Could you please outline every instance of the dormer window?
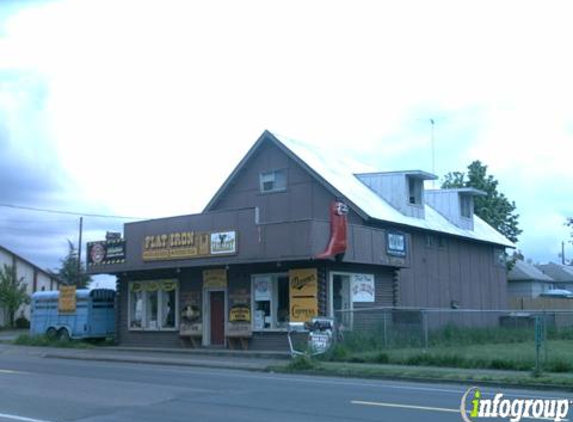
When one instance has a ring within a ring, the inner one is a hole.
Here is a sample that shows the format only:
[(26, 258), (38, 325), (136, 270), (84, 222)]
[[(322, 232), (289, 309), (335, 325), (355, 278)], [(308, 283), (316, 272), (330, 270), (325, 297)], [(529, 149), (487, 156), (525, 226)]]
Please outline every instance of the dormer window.
[(408, 186), (409, 204), (414, 205), (422, 205), (422, 180), (416, 179), (418, 178), (408, 177)]
[(275, 170), (268, 172), (260, 173), (260, 191), (263, 193), (282, 191), (286, 190), (286, 171), (283, 169), (279, 170)]
[(461, 216), (465, 218), (472, 218), (471, 198), (470, 196), (464, 195), (460, 195), (460, 208)]

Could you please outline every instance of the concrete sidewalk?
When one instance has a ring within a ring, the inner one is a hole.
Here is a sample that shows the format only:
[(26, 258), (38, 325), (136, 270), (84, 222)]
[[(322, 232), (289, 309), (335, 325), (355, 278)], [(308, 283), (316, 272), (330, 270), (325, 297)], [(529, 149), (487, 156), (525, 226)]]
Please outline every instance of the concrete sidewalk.
[(43, 358), (62, 359), (85, 360), (142, 364), (149, 364), (187, 366), (229, 369), (263, 371), (270, 365), (285, 363), (289, 356), (287, 353), (248, 351), (235, 351), (223, 349), (218, 350), (202, 349), (166, 349), (123, 347), (96, 347), (87, 349), (46, 347), (20, 346), (8, 344), (0, 344), (0, 354), (25, 354)]

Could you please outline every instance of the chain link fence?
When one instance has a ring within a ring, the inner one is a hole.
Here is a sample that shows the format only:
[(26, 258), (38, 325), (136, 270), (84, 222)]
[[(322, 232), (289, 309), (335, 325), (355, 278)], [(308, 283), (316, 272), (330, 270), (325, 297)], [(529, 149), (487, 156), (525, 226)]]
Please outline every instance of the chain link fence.
[(332, 352), (332, 359), (346, 361), (387, 363), (523, 370), (541, 369), (558, 372), (573, 372), (573, 310), (480, 310), (446, 309), (380, 308), (335, 311), (335, 319), (338, 329), (338, 342)]

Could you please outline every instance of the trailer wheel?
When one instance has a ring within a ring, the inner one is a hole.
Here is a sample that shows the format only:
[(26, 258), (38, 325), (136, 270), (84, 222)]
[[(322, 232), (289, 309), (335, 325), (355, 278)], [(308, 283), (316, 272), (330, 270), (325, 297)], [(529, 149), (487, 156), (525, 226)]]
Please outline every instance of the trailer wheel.
[(55, 339), (57, 336), (57, 332), (55, 328), (54, 327), (50, 327), (46, 332), (46, 336), (51, 340)]
[(58, 332), (58, 340), (63, 342), (67, 342), (70, 340), (70, 336), (68, 330), (65, 328), (61, 328)]

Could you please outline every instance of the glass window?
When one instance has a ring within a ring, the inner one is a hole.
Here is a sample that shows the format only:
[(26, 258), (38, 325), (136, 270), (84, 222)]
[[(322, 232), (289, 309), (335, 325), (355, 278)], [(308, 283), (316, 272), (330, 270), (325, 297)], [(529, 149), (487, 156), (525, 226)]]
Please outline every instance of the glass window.
[(461, 216), (467, 218), (471, 218), (472, 214), (471, 203), (471, 199), (469, 196), (465, 195), (464, 196), (460, 196), (460, 208)]
[(284, 274), (266, 274), (252, 276), (253, 306), (254, 311), (253, 326), (253, 330), (258, 331), (273, 329), (285, 329), (288, 327), (290, 306), (289, 308), (289, 289), (288, 276)]
[(178, 312), (178, 283), (174, 280), (156, 280), (152, 281), (135, 281), (129, 282), (129, 293), (128, 300), (129, 318), (128, 325), (130, 329), (155, 330), (174, 330), (177, 326), (178, 322), (177, 318)]
[(408, 177), (409, 201), (410, 204), (415, 205), (421, 205), (422, 201), (422, 181), (412, 177)]
[(286, 189), (286, 170), (275, 170), (270, 172), (260, 173), (260, 188), (261, 192), (268, 192), (281, 191)]
[(406, 255), (406, 242), (405, 235), (400, 233), (392, 232), (387, 232), (387, 254), (396, 256), (405, 257)]

